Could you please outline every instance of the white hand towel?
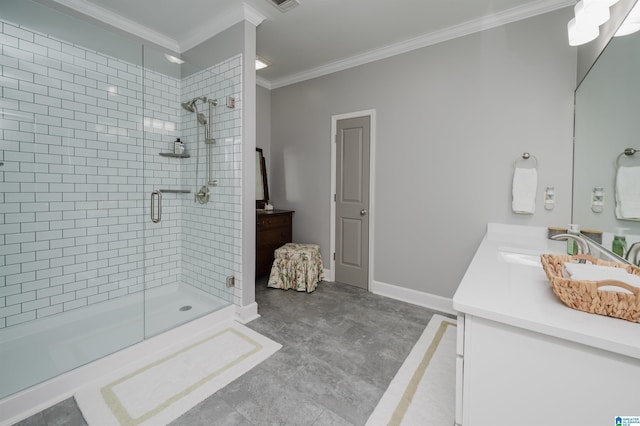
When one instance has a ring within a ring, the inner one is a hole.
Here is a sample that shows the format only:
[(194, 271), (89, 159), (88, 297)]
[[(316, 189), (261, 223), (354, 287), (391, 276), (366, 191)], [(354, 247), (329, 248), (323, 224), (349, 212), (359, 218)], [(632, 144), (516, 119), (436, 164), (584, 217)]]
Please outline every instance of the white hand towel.
[(640, 220), (640, 167), (630, 167), (622, 166), (618, 168), (616, 176), (616, 218), (621, 219)]
[[(598, 281), (611, 280), (621, 281), (635, 287), (640, 287), (640, 276), (632, 274), (621, 268), (587, 264), (565, 263), (563, 267), (571, 279), (578, 280)], [(613, 286), (605, 286), (598, 289), (606, 291), (617, 291), (631, 293), (625, 289)]]
[(514, 173), (513, 179), (512, 194), (513, 195), (512, 208), (513, 212), (519, 214), (533, 214), (535, 211), (535, 202), (537, 187), (537, 170), (534, 168), (524, 168), (516, 167)]

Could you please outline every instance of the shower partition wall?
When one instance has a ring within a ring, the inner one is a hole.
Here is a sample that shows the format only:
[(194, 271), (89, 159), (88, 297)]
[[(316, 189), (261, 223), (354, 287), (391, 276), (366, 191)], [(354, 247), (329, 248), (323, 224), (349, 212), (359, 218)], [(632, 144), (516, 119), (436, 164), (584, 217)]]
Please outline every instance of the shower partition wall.
[[(238, 111), (216, 106), (213, 116), (215, 144), (213, 169), (219, 184), (212, 190), (211, 202), (204, 205), (193, 202), (193, 195), (180, 191), (194, 189), (196, 124), (179, 103), (198, 94), (213, 98), (240, 97), (240, 57), (233, 58), (204, 70), (167, 63), (161, 53), (31, 1), (6, 0), (0, 22), (0, 163), (0, 382), (0, 399), (9, 395), (193, 319), (239, 301), (234, 288), (226, 289), (225, 277), (239, 274), (240, 268), (240, 116)], [(156, 223), (151, 221), (150, 195), (155, 191), (162, 192), (162, 218)], [(171, 151), (177, 136), (186, 143), (188, 158), (160, 156)], [(46, 15), (46, 26), (36, 20)], [(200, 161), (206, 157), (201, 143)]]

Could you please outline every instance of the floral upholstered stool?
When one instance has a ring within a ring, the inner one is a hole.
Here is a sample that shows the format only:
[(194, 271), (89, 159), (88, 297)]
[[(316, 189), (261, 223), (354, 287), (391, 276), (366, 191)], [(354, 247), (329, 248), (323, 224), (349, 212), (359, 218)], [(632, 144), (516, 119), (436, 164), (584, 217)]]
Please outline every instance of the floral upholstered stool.
[(274, 255), (274, 260), (267, 286), (270, 287), (284, 289), (294, 289), (298, 291), (305, 291), (309, 293), (315, 290), (317, 283), (323, 279), (323, 265), (319, 245), (311, 244), (288, 243), (275, 250)]

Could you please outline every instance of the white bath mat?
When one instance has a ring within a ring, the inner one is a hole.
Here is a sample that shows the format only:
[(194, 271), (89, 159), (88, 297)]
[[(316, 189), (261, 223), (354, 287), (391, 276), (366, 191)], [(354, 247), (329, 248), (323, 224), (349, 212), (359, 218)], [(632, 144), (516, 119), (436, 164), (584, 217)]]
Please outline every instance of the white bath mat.
[(236, 322), (228, 322), (180, 347), (171, 349), (141, 362), (134, 363), (106, 376), (78, 392), (75, 396), (78, 405), (89, 425), (164, 425), (175, 419), (215, 392), (251, 369), (280, 349), (281, 345)]
[(455, 415), (455, 403), (456, 323), (452, 320), (438, 315), (434, 315), (416, 344), (392, 381), (367, 422), (367, 426), (390, 425), (415, 425), (428, 426), (453, 425)]

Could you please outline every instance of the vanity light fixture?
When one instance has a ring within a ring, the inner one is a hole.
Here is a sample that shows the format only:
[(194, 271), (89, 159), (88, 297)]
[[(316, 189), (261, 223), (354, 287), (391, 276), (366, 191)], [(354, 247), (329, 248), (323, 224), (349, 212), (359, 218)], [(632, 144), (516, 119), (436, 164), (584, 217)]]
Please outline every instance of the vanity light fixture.
[(579, 23), (575, 17), (569, 21), (567, 26), (568, 30), (568, 34), (569, 44), (572, 46), (576, 46), (580, 45), (585, 44), (595, 39), (599, 36), (599, 27), (594, 25), (588, 25)]
[(610, 17), (609, 6), (608, 6), (600, 2), (581, 0), (574, 6), (575, 17), (576, 21), (582, 24), (594, 25), (598, 27), (608, 21)]
[(170, 62), (176, 64), (183, 64), (184, 62), (185, 61), (177, 57), (168, 54), (164, 54), (165, 58)]
[(599, 36), (599, 26), (605, 23), (609, 20), (610, 16), (609, 8), (615, 4), (619, 0), (579, 0), (574, 8), (575, 17), (567, 23), (569, 43), (572, 46), (576, 46), (590, 42)]
[(271, 62), (270, 62), (259, 56), (256, 56), (255, 65), (255, 67), (256, 71), (262, 69), (263, 69), (271, 65)]

